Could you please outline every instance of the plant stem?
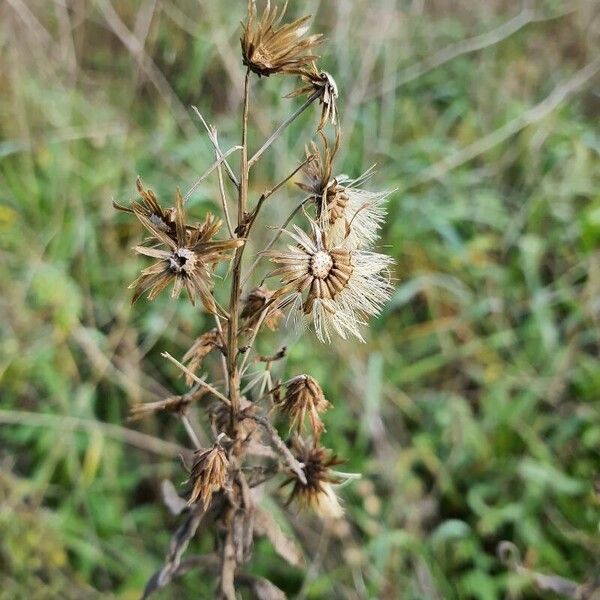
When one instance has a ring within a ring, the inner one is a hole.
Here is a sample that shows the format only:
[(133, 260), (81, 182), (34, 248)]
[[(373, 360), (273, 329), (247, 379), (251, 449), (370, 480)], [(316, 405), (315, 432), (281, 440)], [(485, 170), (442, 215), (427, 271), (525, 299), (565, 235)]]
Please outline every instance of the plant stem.
[(256, 153), (252, 156), (248, 162), (248, 166), (251, 167), (262, 155), (279, 136), (292, 122), (310, 106), (310, 104), (322, 94), (321, 90), (317, 90), (291, 115), (280, 125), (266, 141)]
[[(231, 404), (231, 420), (232, 438), (236, 439), (237, 424), (240, 407), (239, 373), (237, 367), (238, 343), (238, 328), (241, 274), (241, 263), (245, 244), (236, 249), (233, 266), (229, 313), (229, 319), (227, 353), (228, 384), (229, 396)], [(238, 228), (242, 226), (245, 216), (248, 191), (248, 173), (249, 169), (247, 141), (248, 123), (249, 99), (250, 72), (248, 68), (245, 76), (244, 89), (241, 150), (241, 165), (237, 220)], [(243, 233), (239, 228), (238, 235)]]
[(283, 231), (289, 224), (296, 215), (307, 203), (314, 198), (311, 196), (304, 199), (301, 203), (297, 205), (283, 223), (278, 229), (276, 234), (262, 251), (258, 253), (258, 257), (251, 266), (245, 276), (242, 282), (242, 286), (246, 283), (262, 258), (261, 254), (269, 250), (277, 241), (282, 234)]

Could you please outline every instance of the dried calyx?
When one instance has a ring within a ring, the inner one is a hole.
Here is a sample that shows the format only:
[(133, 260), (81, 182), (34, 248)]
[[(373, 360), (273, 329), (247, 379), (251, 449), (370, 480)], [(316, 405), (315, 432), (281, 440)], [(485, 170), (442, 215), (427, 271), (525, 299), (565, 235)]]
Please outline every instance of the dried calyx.
[(326, 399), (321, 388), (315, 379), (307, 375), (300, 375), (289, 380), (285, 385), (286, 389), (284, 395), (278, 395), (275, 406), (290, 418), (290, 430), (294, 430), (298, 433), (302, 433), (306, 416), (308, 416), (313, 433), (317, 437), (324, 432), (325, 428), (319, 414), (326, 411), (331, 405)]
[[(151, 236), (145, 240), (145, 245), (140, 245), (135, 248), (137, 253), (159, 260), (144, 270), (141, 274), (129, 287), (134, 289), (133, 303), (148, 290), (148, 300), (153, 300), (172, 282), (174, 283), (171, 298), (178, 298), (184, 287), (190, 300), (194, 305), (197, 294), (208, 312), (217, 313), (217, 307), (212, 296), (212, 273), (216, 264), (227, 259), (229, 252), (243, 244), (244, 240), (237, 239), (213, 240), (222, 223), (209, 213), (202, 224), (188, 225), (181, 195), (178, 189), (175, 196), (175, 207), (165, 210), (161, 208), (154, 194), (149, 190), (145, 190), (138, 179), (138, 189), (142, 195), (143, 203), (135, 202), (132, 207), (133, 212), (144, 227), (150, 232)], [(165, 249), (157, 248), (161, 244)]]
[(188, 506), (200, 501), (205, 511), (208, 508), (213, 494), (223, 488), (227, 481), (229, 469), (229, 461), (226, 453), (218, 438), (212, 448), (195, 451), (193, 464), (188, 481), (192, 484), (192, 489), (190, 497), (188, 501)]
[(302, 483), (297, 477), (290, 477), (282, 486), (292, 484), (292, 489), (288, 498), (288, 504), (295, 500), (301, 507), (310, 508), (323, 518), (338, 518), (343, 516), (343, 509), (335, 492), (334, 485), (340, 483), (344, 480), (331, 468), (342, 463), (330, 450), (324, 448), (314, 441), (295, 437), (292, 442), (292, 451), (297, 460), (303, 464), (306, 478), (306, 484)]
[(300, 69), (307, 66), (318, 57), (309, 53), (316, 47), (322, 43), (322, 34), (305, 35), (310, 16), (304, 16), (290, 23), (280, 25), (285, 13), (287, 4), (280, 12), (277, 7), (271, 7), (271, 2), (268, 0), (262, 16), (258, 18), (255, 0), (248, 0), (248, 17), (246, 22), (242, 24), (243, 30), (241, 41), (243, 64), (259, 76), (267, 76), (277, 73), (295, 73)]

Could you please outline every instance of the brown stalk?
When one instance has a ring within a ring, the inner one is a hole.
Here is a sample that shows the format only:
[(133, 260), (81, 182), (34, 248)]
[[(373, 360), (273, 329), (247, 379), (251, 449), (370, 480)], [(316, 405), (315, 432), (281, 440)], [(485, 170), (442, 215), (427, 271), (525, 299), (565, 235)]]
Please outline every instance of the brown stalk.
[[(241, 263), (243, 255), (243, 246), (239, 246), (236, 250), (233, 264), (229, 316), (227, 359), (229, 396), (231, 404), (231, 428), (233, 437), (235, 440), (238, 416), (240, 408), (239, 377), (237, 366), (239, 309), (241, 285)], [(249, 99), (250, 76), (251, 72), (248, 68), (245, 75), (242, 126), (241, 153), (241, 163), (240, 184), (238, 198), (238, 213), (237, 217), (238, 235), (241, 233), (245, 216), (248, 192), (248, 155), (247, 142)]]

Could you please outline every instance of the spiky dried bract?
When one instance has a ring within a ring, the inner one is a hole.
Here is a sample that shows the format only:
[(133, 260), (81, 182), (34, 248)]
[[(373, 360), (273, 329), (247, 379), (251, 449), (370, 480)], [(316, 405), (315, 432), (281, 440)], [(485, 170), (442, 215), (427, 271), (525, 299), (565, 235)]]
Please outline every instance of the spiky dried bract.
[(294, 232), (285, 231), (298, 245), (288, 247), (287, 252), (270, 251), (265, 253), (271, 261), (282, 266), (269, 273), (269, 276), (279, 276), (283, 285), (276, 291), (281, 307), (289, 307), (292, 315), (301, 317), (298, 322), (312, 323), (320, 341), (331, 341), (332, 330), (344, 339), (350, 334), (363, 341), (359, 328), (369, 316), (377, 316), (392, 293), (388, 272), (393, 259), (382, 254), (348, 248), (345, 244), (335, 245), (330, 242), (326, 234), (313, 223), (311, 237), (294, 225)]
[(343, 509), (333, 487), (342, 480), (332, 472), (331, 468), (343, 462), (329, 450), (321, 446), (317, 443), (296, 437), (292, 443), (292, 451), (296, 459), (304, 465), (303, 470), (306, 477), (306, 484), (304, 484), (295, 476), (287, 480), (283, 485), (294, 483), (287, 503), (297, 501), (302, 507), (311, 508), (321, 517), (327, 519), (339, 518), (343, 516)]
[(268, 76), (275, 73), (293, 73), (306, 66), (319, 57), (309, 53), (322, 42), (322, 34), (305, 35), (310, 16), (304, 16), (290, 23), (279, 26), (286, 11), (287, 3), (280, 12), (269, 0), (262, 15), (259, 19), (255, 0), (249, 0), (247, 22), (242, 24), (243, 30), (241, 41), (243, 64), (259, 76)]
[(287, 382), (285, 394), (277, 400), (276, 406), (290, 418), (290, 430), (296, 430), (300, 435), (304, 427), (305, 417), (308, 416), (314, 435), (318, 437), (326, 429), (318, 413), (325, 412), (331, 405), (326, 399), (322, 390), (317, 381), (313, 378), (305, 374), (293, 378)]
[(373, 192), (361, 189), (360, 185), (371, 175), (372, 171), (368, 171), (356, 179), (352, 180), (344, 176), (333, 177), (333, 160), (338, 148), (339, 140), (337, 136), (333, 148), (330, 147), (324, 135), (322, 151), (313, 141), (306, 154), (314, 157), (303, 169), (304, 181), (298, 183), (299, 187), (310, 194), (315, 203), (320, 226), (327, 232), (333, 243), (345, 243), (347, 247), (358, 248), (369, 248), (375, 243), (386, 214), (385, 201), (390, 192)]
[(267, 312), (264, 318), (263, 323), (272, 331), (276, 331), (283, 316), (282, 312), (275, 304), (267, 305), (273, 299), (273, 292), (263, 285), (250, 291), (244, 302), (241, 317), (246, 320), (246, 324), (248, 328), (253, 329), (257, 326), (261, 318), (262, 311), (266, 308)]
[(190, 373), (196, 374), (205, 357), (219, 345), (223, 345), (223, 341), (217, 328), (214, 328), (199, 336), (183, 357), (183, 362), (186, 366), (189, 372), (185, 376), (186, 383), (190, 386), (194, 384), (194, 379)]
[(333, 77), (327, 71), (319, 71), (314, 61), (306, 68), (300, 69), (298, 73), (306, 84), (286, 96), (287, 98), (291, 98), (303, 95), (310, 96), (315, 93), (319, 93), (319, 101), (321, 105), (321, 116), (317, 131), (321, 131), (329, 121), (332, 125), (336, 125), (338, 121), (337, 101), (338, 95), (338, 90), (337, 85)]
[[(187, 225), (182, 196), (178, 189), (175, 196), (175, 207), (164, 211), (160, 206), (153, 191), (144, 189), (138, 179), (138, 187), (144, 203), (135, 202), (132, 207), (134, 213), (142, 224), (152, 235), (144, 243), (134, 249), (137, 253), (157, 259), (156, 263), (142, 271), (141, 275), (129, 286), (134, 292), (132, 304), (148, 290), (148, 300), (154, 300), (170, 283), (174, 282), (171, 298), (178, 298), (184, 286), (193, 305), (197, 294), (208, 312), (217, 313), (217, 308), (211, 293), (212, 285), (212, 272), (216, 264), (227, 259), (227, 253), (245, 242), (240, 239), (212, 240), (223, 223), (209, 213), (202, 224)], [(165, 249), (158, 248), (161, 244)]]
[(212, 448), (195, 451), (194, 460), (189, 480), (193, 484), (191, 495), (188, 501), (189, 506), (199, 501), (202, 502), (204, 510), (208, 508), (213, 494), (223, 488), (227, 481), (229, 466), (229, 461), (225, 451), (221, 445), (217, 441)]

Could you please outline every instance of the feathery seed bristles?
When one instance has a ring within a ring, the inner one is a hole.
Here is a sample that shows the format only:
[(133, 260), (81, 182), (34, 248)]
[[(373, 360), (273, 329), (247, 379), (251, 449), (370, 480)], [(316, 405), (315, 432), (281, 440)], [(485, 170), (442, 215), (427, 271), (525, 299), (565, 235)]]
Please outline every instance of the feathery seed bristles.
[(268, 76), (275, 73), (294, 73), (319, 57), (307, 53), (322, 43), (323, 36), (319, 34), (310, 35), (305, 37), (309, 16), (302, 17), (292, 22), (279, 26), (286, 11), (287, 3), (279, 13), (278, 7), (271, 7), (271, 2), (268, 0), (262, 16), (258, 20), (255, 0), (249, 0), (247, 21), (242, 24), (243, 32), (241, 40), (243, 64), (259, 76)]
[(306, 484), (304, 484), (296, 477), (289, 478), (282, 486), (294, 483), (287, 502), (297, 501), (301, 507), (310, 508), (323, 519), (335, 519), (343, 516), (343, 509), (334, 490), (334, 485), (341, 483), (341, 479), (332, 471), (330, 467), (343, 463), (330, 451), (313, 442), (303, 440), (296, 436), (292, 442), (292, 451), (297, 460), (304, 465), (303, 470), (306, 477)]
[(312, 323), (320, 341), (331, 341), (332, 330), (345, 339), (349, 333), (364, 342), (359, 328), (369, 316), (377, 315), (391, 295), (392, 288), (386, 274), (393, 261), (387, 255), (348, 248), (343, 244), (335, 246), (317, 225), (312, 224), (313, 233), (310, 237), (295, 225), (294, 232), (285, 231), (298, 245), (289, 247), (287, 252), (271, 251), (264, 253), (272, 262), (281, 266), (271, 272), (267, 276), (279, 276), (283, 285), (275, 293), (280, 299), (280, 307), (289, 307), (292, 313), (300, 314), (302, 321)]
[(376, 242), (380, 228), (385, 218), (386, 212), (384, 204), (390, 192), (370, 192), (359, 187), (371, 174), (371, 169), (353, 181), (343, 176), (333, 177), (333, 160), (339, 146), (339, 137), (336, 138), (333, 148), (330, 148), (327, 139), (322, 135), (323, 151), (313, 142), (307, 154), (315, 158), (303, 168), (304, 181), (298, 183), (299, 187), (310, 194), (316, 205), (317, 217), (321, 227), (329, 236), (334, 244), (344, 243), (348, 248), (369, 248)]

